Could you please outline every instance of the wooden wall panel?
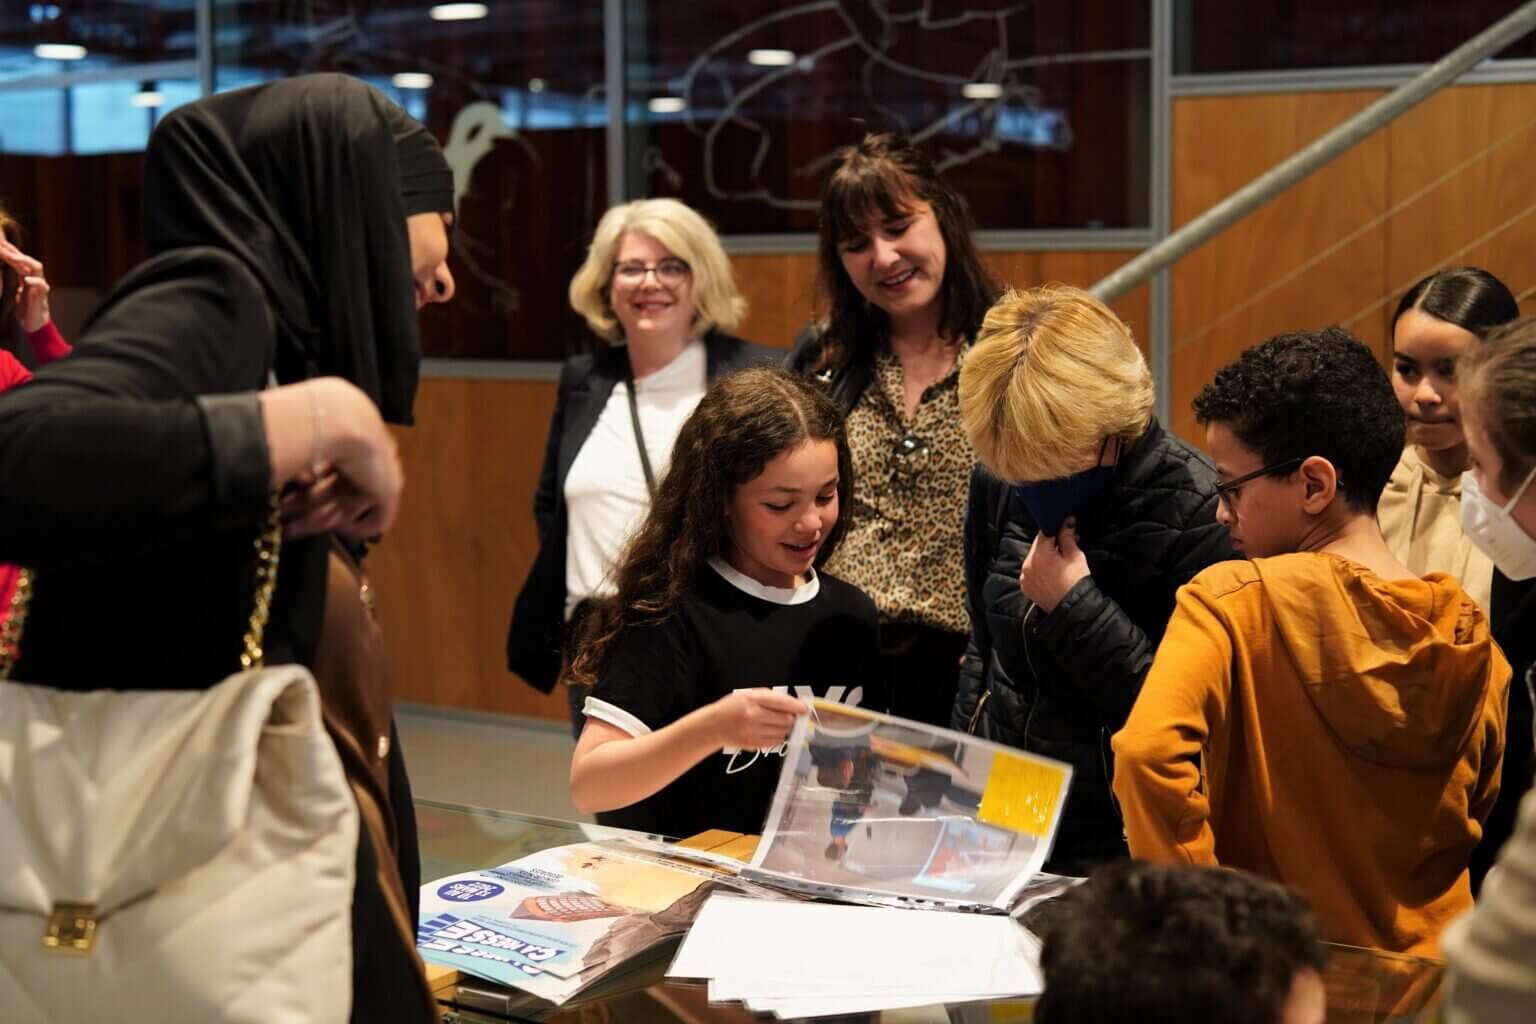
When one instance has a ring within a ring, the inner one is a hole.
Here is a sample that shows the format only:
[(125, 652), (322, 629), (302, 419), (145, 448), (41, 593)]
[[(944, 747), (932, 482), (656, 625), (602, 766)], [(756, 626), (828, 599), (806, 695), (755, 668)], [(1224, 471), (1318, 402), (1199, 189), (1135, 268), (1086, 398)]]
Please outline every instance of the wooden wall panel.
[[(1379, 132), (1184, 258), (1173, 270), (1172, 426), (1189, 441), (1201, 442), (1189, 405), (1195, 393), (1224, 365), (1245, 348), (1283, 331), (1347, 321), (1387, 292), (1386, 230), (1371, 224), (1387, 207), (1389, 150), (1386, 133)], [(1173, 108), (1174, 222), (1179, 227), (1379, 96), (1379, 91), (1340, 92), (1178, 99)], [(1386, 341), (1379, 322), (1356, 322), (1355, 332), (1385, 355)]]
[[(1481, 265), (1506, 281), (1529, 313), (1530, 294), (1536, 294), (1536, 205), (1529, 190), (1529, 168), (1536, 153), (1536, 85), (1455, 86), (1433, 97), (1187, 257), (1173, 271), (1173, 401), (1175, 429), (1197, 444), (1201, 439), (1188, 410), (1191, 398), (1218, 368), (1249, 346), (1283, 330), (1342, 323), (1388, 359), (1390, 313), (1407, 286), (1436, 269), (1463, 264)], [(1174, 224), (1187, 221), (1378, 96), (1374, 91), (1179, 99), (1174, 108)]]
[(552, 382), (424, 379), (416, 408), (417, 426), (397, 432), (408, 483), (398, 523), (370, 557), (370, 571), (378, 591), (380, 613), (391, 656), (396, 695), (402, 699), (444, 706), (560, 719), (564, 714), (563, 696), (544, 697), (505, 670), (504, 641), (513, 601), (532, 563), (537, 545), (531, 505), (556, 394)]
[(1384, 326), (1402, 293), (1425, 274), (1444, 267), (1471, 264), (1488, 269), (1511, 287), (1517, 297), (1536, 286), (1536, 198), (1531, 189), (1531, 169), (1536, 153), (1536, 85), (1463, 86), (1443, 91), (1390, 126), (1390, 202), (1393, 213), (1386, 223), (1389, 292), (1381, 307), (1369, 314)]

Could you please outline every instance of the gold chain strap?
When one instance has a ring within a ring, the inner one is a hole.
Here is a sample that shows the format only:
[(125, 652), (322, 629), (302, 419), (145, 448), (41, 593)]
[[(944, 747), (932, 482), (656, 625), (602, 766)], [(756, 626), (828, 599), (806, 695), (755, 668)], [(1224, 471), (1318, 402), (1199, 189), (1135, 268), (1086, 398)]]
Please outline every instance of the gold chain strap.
[[(271, 497), (267, 518), (263, 529), (254, 542), (256, 556), (253, 603), (240, 659), (242, 670), (262, 667), (264, 656), (262, 643), (269, 616), (278, 572), (282, 527), (279, 509), (279, 496), (275, 491)], [(8, 679), (18, 655), (33, 592), (33, 573), (29, 570), (22, 570), (11, 603), (9, 615), (0, 629), (0, 680)]]

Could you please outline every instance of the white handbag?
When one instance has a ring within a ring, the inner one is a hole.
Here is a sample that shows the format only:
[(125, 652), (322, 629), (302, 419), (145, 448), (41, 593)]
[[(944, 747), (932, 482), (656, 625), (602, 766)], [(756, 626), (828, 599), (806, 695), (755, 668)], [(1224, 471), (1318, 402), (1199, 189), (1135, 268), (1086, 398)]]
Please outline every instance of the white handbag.
[[(275, 514), (261, 542), (256, 599), (242, 670), (207, 691), (68, 691), (0, 681), (0, 1015), (7, 1024), (54, 1024), (67, 1021), (224, 1021), (275, 1024), (346, 1021), (351, 1008), (352, 966), (351, 908), (359, 825), (357, 808), (333, 744), (325, 732), (317, 684), (302, 667), (261, 668), (261, 637), (276, 571)], [(9, 673), (30, 596), (30, 578), (23, 575), (0, 646), (0, 678)]]

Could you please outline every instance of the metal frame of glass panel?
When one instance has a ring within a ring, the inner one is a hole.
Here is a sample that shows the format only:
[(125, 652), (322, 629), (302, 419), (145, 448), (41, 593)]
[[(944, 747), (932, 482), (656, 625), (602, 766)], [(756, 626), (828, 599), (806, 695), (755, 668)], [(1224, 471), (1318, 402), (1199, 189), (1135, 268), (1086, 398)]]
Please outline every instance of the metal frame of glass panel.
[[(983, 249), (1030, 251), (1141, 250), (1164, 238), (1172, 230), (1171, 131), (1172, 105), (1179, 97), (1388, 88), (1399, 85), (1427, 66), (1416, 64), (1337, 69), (1219, 74), (1174, 74), (1175, 13), (1172, 0), (1149, 0), (1153, 4), (1150, 65), (1149, 224), (1147, 228), (980, 231), (977, 239)], [(214, 0), (196, 0), (196, 59), (37, 75), (0, 82), (0, 94), (122, 80), (195, 79), (204, 95), (213, 91), (215, 78)], [(612, 204), (627, 199), (630, 174), (627, 146), (624, 0), (604, 0), (605, 62), (609, 199)], [(1151, 281), (1149, 346), (1151, 368), (1158, 395), (1157, 413), (1165, 419), (1169, 412), (1171, 304), (1169, 273), (1163, 270)], [(560, 364), (553, 361), (428, 359), (423, 373), (430, 377), (553, 380)], [(815, 250), (815, 236), (809, 232), (760, 235), (727, 235), (722, 238), (729, 253), (807, 253)], [(1460, 79), (1465, 84), (1536, 83), (1536, 60), (1490, 61)]]

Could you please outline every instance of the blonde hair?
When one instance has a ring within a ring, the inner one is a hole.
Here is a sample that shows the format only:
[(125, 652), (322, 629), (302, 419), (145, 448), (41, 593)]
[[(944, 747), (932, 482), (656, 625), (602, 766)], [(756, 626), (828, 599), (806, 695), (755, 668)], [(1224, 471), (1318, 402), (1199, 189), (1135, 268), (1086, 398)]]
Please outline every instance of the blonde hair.
[(1146, 431), (1153, 410), (1154, 394), (1151, 374), (1127, 326), (1099, 300), (1079, 289), (1056, 283), (1006, 294), (987, 313), (973, 349), (967, 354), (960, 377), (959, 392), (964, 430), (984, 466), (1003, 481), (1022, 483), (1063, 477), (1092, 466), (1102, 441), (1113, 436), (1132, 443)]
[(713, 228), (701, 215), (683, 203), (671, 198), (641, 199), (610, 208), (600, 220), (585, 260), (570, 283), (569, 297), (572, 308), (585, 319), (595, 333), (611, 342), (623, 339), (623, 327), (616, 318), (610, 303), (613, 265), (624, 235), (634, 233), (650, 237), (688, 264), (692, 273), (692, 293), (700, 334), (716, 327), (729, 331), (735, 328), (746, 314), (747, 304), (737, 287), (731, 265)]

